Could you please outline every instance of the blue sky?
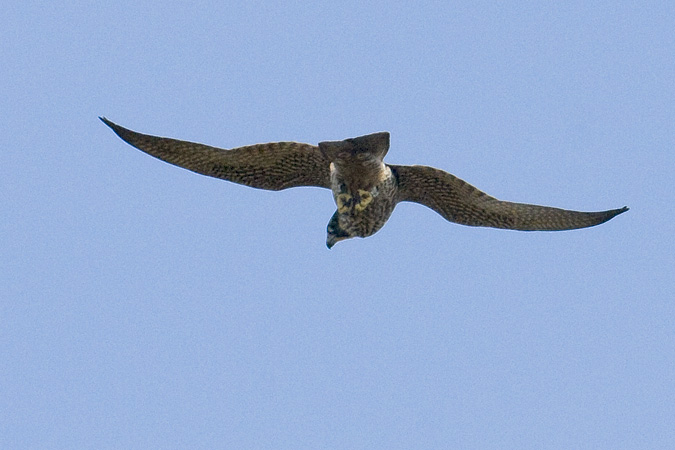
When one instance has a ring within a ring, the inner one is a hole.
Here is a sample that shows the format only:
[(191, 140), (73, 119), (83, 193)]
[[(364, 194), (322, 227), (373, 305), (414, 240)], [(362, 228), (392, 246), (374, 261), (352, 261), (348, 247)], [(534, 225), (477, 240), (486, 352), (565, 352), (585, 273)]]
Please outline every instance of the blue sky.
[[(675, 256), (672, 196), (675, 189), (675, 8), (671, 2), (274, 2), (134, 2), (14, 2), (4, 8), (1, 22), (0, 251), (0, 448), (665, 448), (675, 443)], [(587, 211), (631, 206), (631, 211), (595, 228), (561, 233), (528, 233), (465, 227), (449, 223), (423, 205), (400, 204), (385, 227), (373, 237), (342, 242), (329, 251), (325, 246), (325, 227), (335, 208), (330, 191), (310, 188), (265, 192), (197, 175), (158, 161), (126, 145), (96, 119), (100, 114), (138, 131), (226, 147), (285, 140), (315, 143), (385, 130), (391, 133), (390, 163), (432, 165), (448, 171), (499, 198)]]

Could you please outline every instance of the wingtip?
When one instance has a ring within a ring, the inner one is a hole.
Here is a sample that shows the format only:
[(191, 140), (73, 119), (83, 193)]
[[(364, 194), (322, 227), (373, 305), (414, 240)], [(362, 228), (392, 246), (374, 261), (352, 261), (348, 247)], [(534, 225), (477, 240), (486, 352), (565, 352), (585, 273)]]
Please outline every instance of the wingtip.
[(115, 124), (109, 120), (104, 116), (98, 116), (99, 119), (105, 124), (110, 127), (111, 127)]
[(629, 210), (628, 206), (624, 206), (624, 207), (612, 210), (609, 210), (605, 212), (605, 218), (599, 223), (603, 223), (625, 212)]
[(130, 131), (111, 121), (104, 116), (99, 116), (99, 119), (114, 132), (123, 139), (126, 140), (122, 135), (127, 132)]

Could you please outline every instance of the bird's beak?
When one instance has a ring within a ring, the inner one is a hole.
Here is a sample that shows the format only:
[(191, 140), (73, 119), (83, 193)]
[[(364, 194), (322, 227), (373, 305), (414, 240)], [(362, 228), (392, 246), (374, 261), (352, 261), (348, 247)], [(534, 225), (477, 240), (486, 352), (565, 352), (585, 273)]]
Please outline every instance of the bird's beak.
[(349, 238), (348, 236), (341, 236), (341, 237), (333, 235), (328, 235), (326, 242), (328, 249), (331, 249), (336, 243)]

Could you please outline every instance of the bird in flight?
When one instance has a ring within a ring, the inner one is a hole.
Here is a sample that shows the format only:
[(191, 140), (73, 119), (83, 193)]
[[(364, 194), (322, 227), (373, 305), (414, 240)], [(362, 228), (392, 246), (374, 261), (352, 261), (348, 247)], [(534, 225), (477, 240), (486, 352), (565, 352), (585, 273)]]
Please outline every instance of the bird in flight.
[(449, 221), (465, 225), (529, 231), (551, 231), (577, 229), (598, 225), (628, 210), (628, 207), (598, 212), (584, 212), (497, 200), (451, 174), (432, 167), (415, 165), (410, 166), (385, 164), (383, 160), (389, 148), (389, 132), (381, 132), (344, 140), (320, 142), (318, 146), (293, 142), (280, 142), (259, 144), (229, 149), (216, 148), (202, 144), (143, 134), (127, 129), (101, 117), (102, 121), (127, 143), (155, 157), (174, 165), (202, 174), (260, 189), (277, 190), (301, 186), (313, 186), (331, 189), (337, 208), (328, 224), (326, 245), (330, 248), (339, 241), (355, 237), (368, 237), (377, 232), (389, 218), (396, 204), (404, 201), (420, 203), (432, 209)]

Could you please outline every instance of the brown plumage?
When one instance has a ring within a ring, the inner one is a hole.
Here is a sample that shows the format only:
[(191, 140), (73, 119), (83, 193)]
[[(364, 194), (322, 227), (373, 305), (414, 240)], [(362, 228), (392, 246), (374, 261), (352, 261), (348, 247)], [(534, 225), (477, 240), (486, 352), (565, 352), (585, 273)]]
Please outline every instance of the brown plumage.
[(172, 164), (206, 175), (261, 189), (278, 190), (299, 186), (313, 186), (331, 189), (338, 208), (328, 224), (327, 244), (330, 249), (338, 241), (354, 237), (367, 237), (378, 231), (388, 219), (397, 203), (404, 201), (420, 203), (436, 211), (447, 220), (465, 225), (530, 231), (537, 230), (555, 231), (588, 227), (600, 224), (628, 210), (628, 207), (598, 212), (583, 212), (497, 200), (451, 174), (432, 167), (387, 165), (382, 161), (389, 148), (389, 133), (383, 132), (340, 141), (321, 142), (318, 146), (292, 142), (283, 142), (259, 144), (227, 150), (196, 143), (141, 134), (127, 129), (101, 118), (118, 136), (131, 145), (149, 154)]

